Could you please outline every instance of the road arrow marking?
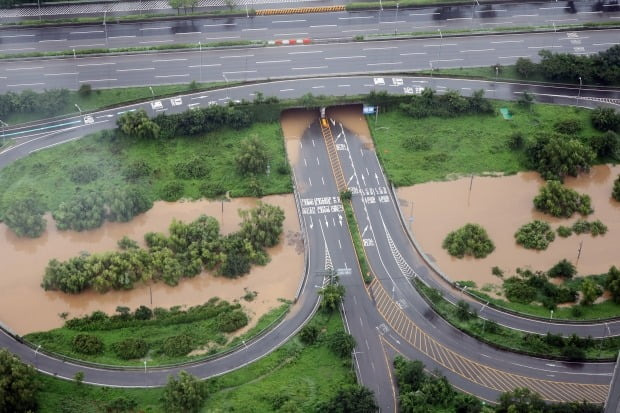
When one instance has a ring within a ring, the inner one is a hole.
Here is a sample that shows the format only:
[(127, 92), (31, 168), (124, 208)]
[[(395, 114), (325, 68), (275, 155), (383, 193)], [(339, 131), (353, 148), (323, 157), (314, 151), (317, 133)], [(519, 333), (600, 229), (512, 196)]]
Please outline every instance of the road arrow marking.
[(309, 218), (310, 218), (310, 229), (312, 229), (314, 225), (313, 222), (311, 215)]
[(361, 175), (362, 179), (364, 183), (364, 186), (366, 186), (365, 178), (364, 175)]
[(324, 216), (325, 222), (327, 229), (329, 226), (329, 222), (328, 224), (327, 218), (328, 217)]
[(378, 187), (379, 185), (379, 178), (376, 172), (375, 173), (374, 175), (377, 182)]
[(362, 233), (362, 239), (364, 235), (368, 228), (368, 225), (366, 225)]
[(391, 334), (388, 335), (396, 342), (396, 343), (400, 345), (401, 344), (399, 340), (398, 340)]
[(341, 214), (338, 214), (339, 222), (339, 223), (342, 228), (343, 222), (343, 218)]
[(355, 176), (355, 175), (356, 174), (352, 175), (349, 179), (347, 183), (347, 187), (348, 187), (350, 183)]

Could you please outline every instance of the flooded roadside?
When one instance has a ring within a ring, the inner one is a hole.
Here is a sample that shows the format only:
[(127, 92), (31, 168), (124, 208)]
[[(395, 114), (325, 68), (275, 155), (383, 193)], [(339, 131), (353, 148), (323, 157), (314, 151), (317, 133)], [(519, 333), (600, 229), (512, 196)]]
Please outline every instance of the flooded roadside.
[[(280, 244), (268, 250), (272, 261), (264, 267), (254, 265), (250, 274), (235, 280), (204, 274), (191, 279), (184, 279), (174, 288), (161, 283), (141, 285), (130, 291), (109, 292), (104, 294), (89, 291), (76, 295), (53, 291), (46, 292), (40, 286), (46, 265), (51, 258), (64, 260), (77, 255), (82, 251), (101, 252), (116, 249), (116, 242), (125, 235), (143, 244), (143, 234), (153, 231), (167, 233), (167, 229), (173, 218), (188, 222), (203, 214), (212, 216), (219, 221), (223, 234), (238, 230), (239, 217), (237, 211), (255, 206), (258, 200), (250, 198), (237, 198), (230, 201), (156, 202), (152, 209), (126, 223), (106, 223), (99, 229), (84, 232), (58, 231), (48, 215), (48, 230), (38, 239), (19, 239), (4, 224), (0, 224), (0, 260), (2, 267), (0, 274), (0, 321), (18, 334), (22, 334), (59, 327), (64, 323), (59, 313), (68, 312), (70, 318), (100, 310), (113, 314), (117, 306), (126, 306), (133, 309), (141, 305), (152, 307), (165, 307), (202, 304), (215, 296), (228, 301), (239, 300), (252, 317), (249, 329), (261, 315), (281, 304), (277, 298), (293, 299), (303, 270), (303, 250), (299, 244), (299, 225), (293, 195), (276, 195), (264, 197), (261, 201), (279, 206), (285, 211), (284, 232)], [(257, 297), (251, 303), (241, 299), (247, 291), (258, 291)]]
[[(611, 265), (620, 266), (620, 203), (610, 198), (613, 182), (620, 172), (620, 166), (600, 165), (592, 168), (590, 174), (564, 180), (565, 184), (579, 192), (590, 195), (595, 212), (587, 217), (588, 221), (599, 219), (609, 228), (605, 236), (593, 237), (589, 234), (573, 235), (567, 238), (556, 237), (547, 250), (539, 252), (522, 248), (515, 243), (514, 234), (520, 226), (534, 219), (540, 219), (551, 223), (554, 229), (561, 225), (570, 226), (581, 216), (576, 214), (570, 219), (558, 219), (535, 211), (532, 202), (544, 182), (536, 172), (527, 172), (505, 177), (474, 177), (473, 183), (469, 177), (447, 182), (432, 182), (398, 189), (398, 197), (408, 201), (408, 205), (402, 209), (407, 220), (413, 211), (412, 231), (425, 252), (433, 257), (441, 270), (453, 280), (474, 280), (480, 288), (487, 283), (501, 284), (501, 280), (491, 274), (491, 267), (497, 266), (510, 276), (517, 267), (546, 270), (563, 258), (576, 264), (579, 274), (587, 275), (607, 272)], [(457, 259), (450, 256), (440, 245), (447, 234), (469, 222), (481, 224), (485, 228), (496, 247), (495, 251), (484, 259)], [(581, 254), (577, 263), (577, 255), (581, 244)]]

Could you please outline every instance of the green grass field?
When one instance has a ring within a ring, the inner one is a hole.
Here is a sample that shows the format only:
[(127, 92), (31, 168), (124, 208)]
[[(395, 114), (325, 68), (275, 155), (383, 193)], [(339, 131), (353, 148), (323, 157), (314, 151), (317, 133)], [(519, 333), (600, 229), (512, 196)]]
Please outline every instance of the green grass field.
[[(213, 318), (190, 322), (170, 323), (146, 323), (136, 326), (103, 330), (83, 331), (63, 327), (44, 332), (38, 332), (27, 334), (24, 338), (35, 345), (40, 345), (45, 349), (72, 358), (103, 364), (133, 366), (141, 366), (144, 359), (124, 360), (118, 357), (113, 350), (113, 344), (128, 338), (138, 338), (143, 339), (149, 344), (149, 351), (146, 357), (149, 365), (156, 366), (197, 360), (226, 350), (239, 344), (241, 340), (248, 340), (265, 328), (284, 313), (288, 311), (289, 304), (284, 304), (271, 310), (259, 318), (257, 325), (242, 335), (232, 339), (228, 335), (219, 332), (217, 326), (217, 320)], [(185, 334), (192, 338), (193, 348), (205, 350), (202, 354), (170, 357), (161, 352), (162, 345), (166, 338)], [(80, 333), (87, 333), (98, 337), (104, 342), (104, 350), (101, 354), (93, 355), (86, 355), (78, 353), (73, 350), (72, 343), (73, 338)]]
[[(261, 360), (235, 371), (214, 379), (211, 388), (218, 389), (210, 395), (202, 410), (204, 412), (228, 412), (232, 411), (255, 412), (275, 411), (274, 405), (282, 402), (299, 412), (313, 412), (316, 404), (329, 398), (344, 384), (350, 384), (355, 382), (350, 360), (344, 360), (335, 355), (321, 342), (312, 346), (303, 346), (296, 337)], [(77, 384), (43, 375), (39, 375), (43, 388), (38, 397), (41, 412), (88, 413), (97, 413), (111, 401), (120, 397), (130, 398), (138, 403), (137, 411), (152, 412), (163, 412), (159, 399), (162, 395), (162, 389), (128, 389), (106, 388)], [(312, 322), (320, 326), (324, 334), (343, 330), (343, 323), (337, 315), (329, 317), (319, 312), (314, 318)], [(83, 381), (89, 382), (88, 374)]]
[[(135, 161), (145, 161), (154, 171), (151, 175), (136, 182), (153, 200), (161, 199), (162, 188), (174, 181), (181, 182), (184, 187), (182, 198), (200, 199), (205, 188), (218, 186), (233, 197), (254, 195), (250, 188), (250, 178), (239, 174), (236, 170), (234, 159), (239, 142), (246, 137), (257, 136), (266, 146), (271, 157), (271, 173), (257, 178), (264, 195), (292, 192), (292, 184), (289, 174), (278, 173), (277, 166), (286, 164), (284, 147), (279, 124), (275, 123), (257, 123), (240, 131), (225, 129), (202, 136), (180, 137), (167, 141), (157, 141), (113, 140), (98, 133), (79, 140), (34, 153), (9, 165), (0, 172), (0, 215), (10, 196), (32, 188), (43, 195), (48, 210), (52, 211), (62, 202), (67, 200), (79, 190), (91, 189), (100, 190), (126, 186), (128, 182), (122, 172)], [(177, 179), (174, 174), (174, 164), (188, 160), (195, 156), (203, 156), (210, 171), (205, 179)], [(70, 180), (67, 172), (75, 166), (84, 164), (95, 165), (100, 173), (99, 179), (84, 185), (77, 185)]]
[[(578, 118), (584, 126), (580, 136), (588, 136), (599, 133), (591, 127), (587, 110), (568, 107), (540, 104), (533, 105), (531, 112), (513, 102), (493, 102), (497, 112), (492, 115), (469, 115), (452, 118), (431, 117), (422, 119), (415, 119), (396, 109), (379, 115), (377, 123), (369, 122), (376, 147), (377, 153), (382, 162), (389, 179), (397, 186), (406, 186), (429, 181), (445, 180), (463, 175), (496, 172), (511, 174), (526, 169), (525, 157), (522, 151), (513, 151), (507, 145), (509, 136), (518, 130), (527, 138), (535, 133), (552, 131), (554, 122), (567, 118)], [(411, 138), (417, 138), (430, 143), (430, 148), (416, 151), (407, 149), (403, 146), (403, 141)], [(499, 107), (507, 107), (513, 114), (512, 120), (504, 120), (499, 113)]]

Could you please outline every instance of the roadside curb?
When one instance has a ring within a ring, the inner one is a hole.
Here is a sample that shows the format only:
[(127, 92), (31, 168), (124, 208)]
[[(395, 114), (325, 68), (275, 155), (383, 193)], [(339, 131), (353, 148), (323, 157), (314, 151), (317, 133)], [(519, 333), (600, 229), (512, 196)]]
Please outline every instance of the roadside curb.
[(344, 5), (340, 6), (328, 6), (306, 7), (295, 8), (275, 9), (266, 9), (256, 10), (255, 12), (257, 16), (275, 15), (286, 14), (299, 14), (316, 13), (337, 12), (346, 11), (346, 7)]

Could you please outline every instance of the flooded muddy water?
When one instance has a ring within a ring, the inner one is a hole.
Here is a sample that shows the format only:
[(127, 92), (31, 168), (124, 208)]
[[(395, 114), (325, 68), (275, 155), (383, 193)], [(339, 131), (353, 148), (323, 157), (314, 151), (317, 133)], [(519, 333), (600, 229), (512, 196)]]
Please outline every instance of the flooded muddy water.
[[(362, 112), (362, 104), (357, 105), (335, 106), (327, 109), (326, 113), (327, 117), (331, 118), (340, 123), (347, 129), (354, 132), (363, 143), (366, 148), (370, 149), (374, 147), (371, 134), (365, 117)], [(339, 132), (339, 127), (333, 130), (334, 136)]]
[[(544, 182), (537, 173), (527, 172), (505, 177), (473, 177), (473, 183), (469, 177), (447, 182), (432, 182), (398, 189), (398, 198), (409, 201), (401, 208), (406, 219), (413, 213), (412, 230), (422, 249), (433, 257), (441, 270), (452, 280), (474, 280), (480, 288), (486, 283), (501, 284), (501, 280), (491, 274), (491, 268), (496, 265), (503, 270), (506, 276), (512, 275), (517, 267), (546, 270), (563, 258), (577, 265), (579, 274), (586, 275), (607, 272), (611, 265), (620, 265), (620, 204), (611, 198), (613, 182), (620, 172), (620, 166), (599, 165), (592, 168), (591, 173), (575, 178), (566, 178), (565, 184), (579, 192), (590, 195), (595, 212), (587, 217), (589, 221), (600, 219), (608, 228), (607, 235), (594, 237), (588, 234), (574, 235), (567, 238), (557, 237), (546, 250), (538, 252), (520, 247), (515, 243), (514, 234), (520, 226), (534, 219), (546, 220), (555, 229), (560, 225), (570, 226), (581, 216), (577, 213), (571, 219), (559, 219), (534, 211), (533, 200)], [(450, 256), (440, 245), (447, 234), (468, 222), (481, 224), (485, 228), (496, 247), (495, 251), (483, 259), (464, 258), (458, 259)], [(578, 263), (577, 256), (581, 242), (582, 250)]]
[[(103, 294), (89, 291), (76, 295), (44, 291), (40, 286), (47, 262), (53, 258), (64, 260), (77, 255), (82, 251), (101, 252), (115, 249), (117, 241), (125, 235), (143, 244), (143, 235), (149, 231), (165, 232), (173, 218), (188, 222), (203, 214), (215, 217), (220, 223), (222, 232), (226, 233), (237, 230), (239, 221), (238, 209), (247, 209), (256, 205), (257, 199), (237, 198), (227, 202), (202, 200), (193, 202), (156, 202), (152, 209), (126, 223), (107, 223), (98, 229), (84, 232), (58, 231), (49, 216), (47, 230), (39, 239), (19, 239), (4, 224), (0, 224), (0, 261), (2, 265), (0, 272), (0, 321), (18, 334), (50, 329), (61, 326), (63, 321), (58, 314), (68, 311), (70, 319), (97, 310), (113, 313), (117, 306), (137, 307), (143, 305), (154, 307), (188, 306), (201, 304), (216, 296), (229, 301), (239, 300), (251, 316), (251, 326), (267, 311), (280, 305), (278, 298), (293, 299), (303, 271), (303, 248), (300, 244), (299, 225), (293, 195), (278, 195), (264, 197), (261, 201), (279, 206), (285, 210), (284, 232), (280, 244), (268, 251), (272, 261), (264, 267), (254, 266), (250, 274), (235, 280), (203, 274), (192, 279), (183, 279), (177, 287), (171, 287), (159, 282), (148, 285), (138, 284), (132, 291), (110, 292)], [(252, 303), (241, 299), (247, 293), (244, 289), (259, 292)]]
[(310, 126), (313, 122), (318, 121), (320, 114), (318, 110), (294, 109), (290, 109), (282, 112), (280, 120), (284, 136), (286, 150), (289, 161), (292, 165), (295, 165), (299, 159), (300, 148), (299, 143), (304, 133)]

